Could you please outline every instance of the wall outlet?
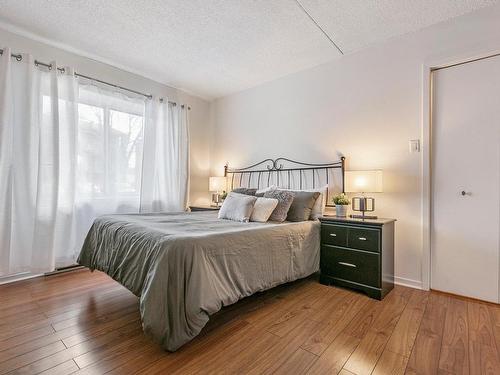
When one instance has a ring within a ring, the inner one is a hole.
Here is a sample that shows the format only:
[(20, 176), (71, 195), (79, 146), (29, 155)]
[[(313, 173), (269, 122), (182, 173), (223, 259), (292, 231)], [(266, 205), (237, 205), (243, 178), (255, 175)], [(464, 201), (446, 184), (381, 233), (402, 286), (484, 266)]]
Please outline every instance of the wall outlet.
[(411, 153), (415, 153), (420, 152), (420, 141), (418, 140), (410, 140), (409, 143), (409, 152)]

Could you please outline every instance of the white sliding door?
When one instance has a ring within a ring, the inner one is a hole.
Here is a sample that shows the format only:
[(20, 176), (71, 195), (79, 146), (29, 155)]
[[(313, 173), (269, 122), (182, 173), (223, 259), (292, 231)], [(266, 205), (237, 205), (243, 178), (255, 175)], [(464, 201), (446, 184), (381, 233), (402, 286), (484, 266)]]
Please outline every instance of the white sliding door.
[(499, 203), (500, 181), (500, 56), (438, 70), (433, 72), (432, 176), (432, 202), (431, 287), (434, 289), (493, 302), (499, 302), (499, 225), (500, 207)]

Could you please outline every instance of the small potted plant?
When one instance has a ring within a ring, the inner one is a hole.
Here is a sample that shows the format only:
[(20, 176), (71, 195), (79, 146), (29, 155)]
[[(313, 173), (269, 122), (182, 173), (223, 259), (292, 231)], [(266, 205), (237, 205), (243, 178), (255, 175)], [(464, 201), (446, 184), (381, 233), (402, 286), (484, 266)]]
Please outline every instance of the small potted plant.
[(335, 204), (336, 212), (336, 216), (339, 217), (346, 217), (347, 215), (347, 208), (350, 203), (349, 198), (348, 200), (347, 196), (343, 193), (340, 194), (333, 197), (333, 203)]
[(220, 200), (223, 201), (227, 198), (228, 193), (225, 191), (224, 190), (220, 196)]

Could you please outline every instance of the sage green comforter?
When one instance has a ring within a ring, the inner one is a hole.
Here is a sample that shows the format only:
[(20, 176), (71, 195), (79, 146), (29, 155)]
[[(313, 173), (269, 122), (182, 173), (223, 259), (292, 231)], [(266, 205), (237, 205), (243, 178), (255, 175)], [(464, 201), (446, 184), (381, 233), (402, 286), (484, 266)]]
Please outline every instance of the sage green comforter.
[(198, 212), (192, 213), (112, 215), (99, 217), (93, 224), (86, 238), (78, 260), (79, 264), (105, 272), (140, 298), (140, 311), (144, 331), (169, 351), (174, 351), (198, 335), (212, 314), (242, 298), (277, 285), (305, 277), (317, 271), (319, 267), (320, 225), (317, 221), (290, 223), (241, 223), (217, 218), (217, 212)]

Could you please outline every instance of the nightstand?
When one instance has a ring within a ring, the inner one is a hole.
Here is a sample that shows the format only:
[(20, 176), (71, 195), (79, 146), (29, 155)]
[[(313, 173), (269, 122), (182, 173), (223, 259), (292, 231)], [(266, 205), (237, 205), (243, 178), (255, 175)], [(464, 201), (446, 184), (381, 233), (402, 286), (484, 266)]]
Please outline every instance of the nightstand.
[(191, 212), (208, 211), (218, 211), (220, 208), (221, 207), (203, 206), (189, 206)]
[(320, 218), (321, 228), (320, 282), (327, 285), (331, 284), (351, 288), (365, 292), (368, 296), (381, 300), (394, 288), (394, 235), (395, 219), (378, 219), (368, 220), (324, 216)]

